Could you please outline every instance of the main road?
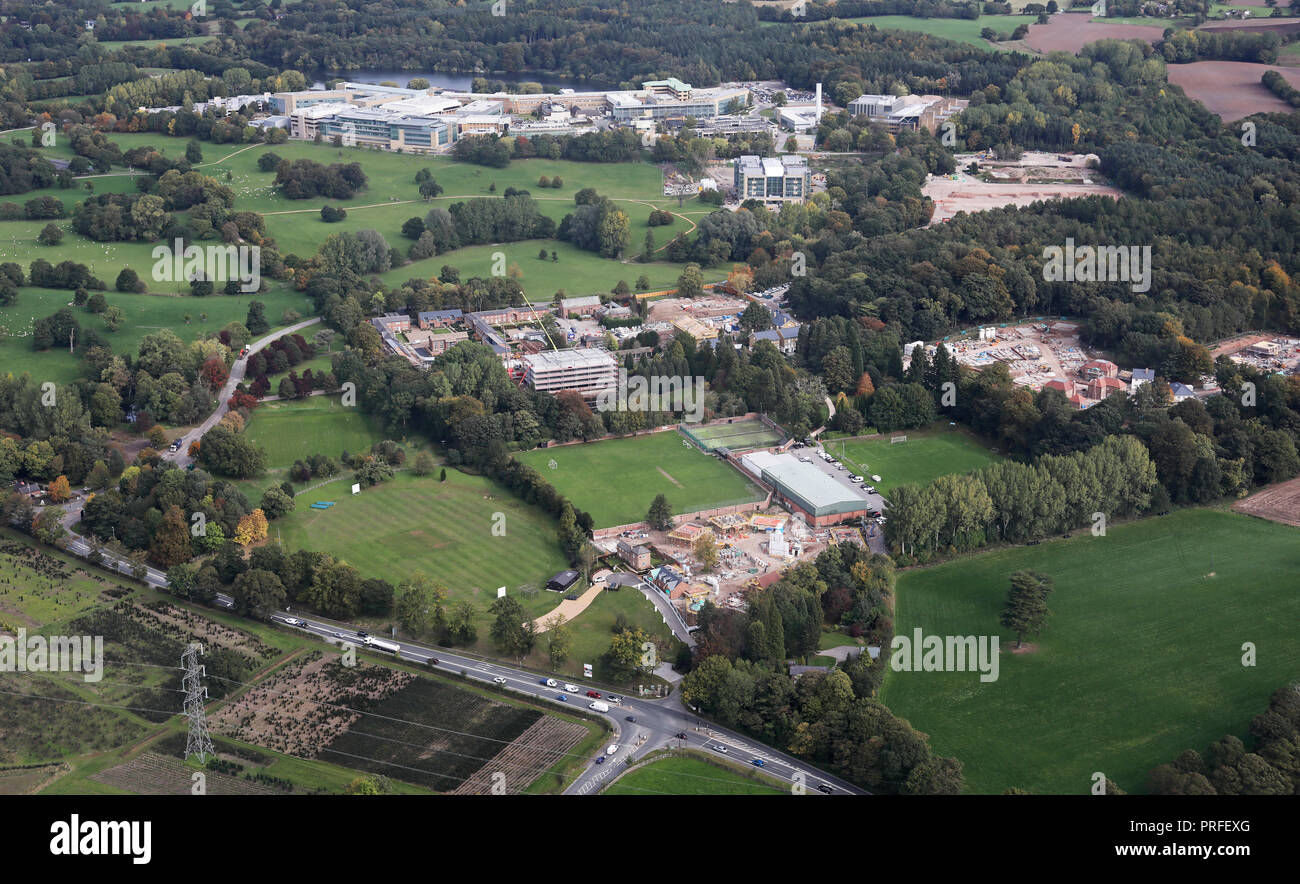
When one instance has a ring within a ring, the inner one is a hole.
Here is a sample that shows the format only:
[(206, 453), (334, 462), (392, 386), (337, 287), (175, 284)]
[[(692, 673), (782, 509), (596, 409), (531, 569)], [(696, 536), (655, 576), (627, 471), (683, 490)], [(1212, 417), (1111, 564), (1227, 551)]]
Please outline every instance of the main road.
[[(638, 757), (656, 749), (689, 747), (718, 754), (740, 764), (753, 764), (756, 759), (776, 790), (788, 790), (793, 794), (870, 794), (860, 788), (757, 741), (700, 719), (682, 704), (675, 694), (668, 699), (654, 700), (615, 696), (576, 683), (577, 691), (566, 690), (566, 680), (411, 642), (397, 642), (399, 658), (428, 666), (430, 658), (438, 661), (429, 668), (456, 674), (571, 709), (597, 713), (611, 725), (615, 734), (610, 740), (620, 748), (611, 756), (603, 745), (564, 794), (592, 795), (623, 768), (628, 758)], [(366, 649), (363, 638), (350, 626), (318, 618), (275, 613), (271, 621), (307, 632), (328, 642)], [(590, 708), (595, 699), (590, 692), (609, 705), (609, 713), (596, 712)], [(234, 600), (219, 594), (216, 604), (229, 608)], [(604, 763), (596, 763), (597, 756), (606, 756)]]

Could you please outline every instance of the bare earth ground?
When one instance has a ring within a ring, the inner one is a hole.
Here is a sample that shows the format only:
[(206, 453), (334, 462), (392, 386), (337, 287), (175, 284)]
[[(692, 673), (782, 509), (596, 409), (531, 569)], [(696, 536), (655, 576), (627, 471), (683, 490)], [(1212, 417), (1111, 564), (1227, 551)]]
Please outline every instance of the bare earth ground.
[(1027, 206), (1036, 201), (1100, 195), (1107, 195), (1117, 198), (1123, 195), (1121, 190), (1105, 185), (993, 182), (986, 182), (964, 175), (962, 181), (956, 182), (941, 176), (932, 176), (923, 187), (923, 193), (934, 200), (936, 207), (930, 224), (948, 220), (959, 212), (973, 213), (1008, 206)]
[(1251, 20), (1237, 20), (1218, 22), (1208, 22), (1200, 26), (1200, 30), (1237, 30), (1247, 32), (1276, 32), (1280, 34), (1286, 34), (1300, 31), (1300, 18), (1282, 18), (1276, 19), (1268, 18)]
[(1234, 121), (1255, 113), (1266, 112), (1290, 113), (1293, 109), (1290, 105), (1273, 95), (1259, 80), (1267, 70), (1278, 71), (1292, 86), (1300, 87), (1300, 71), (1286, 67), (1242, 62), (1204, 61), (1167, 66), (1169, 82), (1183, 88), (1188, 96), (1199, 101), (1225, 121)]
[(576, 600), (564, 600), (545, 616), (533, 620), (535, 631), (539, 634), (549, 630), (552, 619), (558, 615), (563, 617), (565, 623), (570, 623), (585, 610), (599, 595), (605, 588), (605, 584), (596, 584), (591, 587)]
[(1293, 526), (1300, 526), (1300, 477), (1265, 489), (1237, 502), (1232, 505), (1233, 509), (1247, 514)]
[(1258, 333), (1241, 335), (1225, 340), (1211, 350), (1212, 359), (1223, 355), (1231, 355), (1247, 348), (1258, 342), (1272, 339), (1276, 334)]
[(1060, 14), (1052, 16), (1048, 24), (1031, 24), (1026, 40), (1029, 46), (1041, 52), (1048, 52), (1060, 50), (1075, 53), (1085, 45), (1102, 39), (1140, 39), (1152, 44), (1161, 39), (1163, 29), (1158, 27), (1091, 22), (1086, 15)]

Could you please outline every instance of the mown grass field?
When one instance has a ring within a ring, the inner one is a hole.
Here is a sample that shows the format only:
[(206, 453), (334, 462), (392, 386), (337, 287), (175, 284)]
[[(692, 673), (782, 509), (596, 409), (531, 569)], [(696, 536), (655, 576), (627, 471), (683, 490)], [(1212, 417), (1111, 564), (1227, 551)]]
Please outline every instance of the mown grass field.
[(609, 795), (775, 795), (790, 794), (789, 789), (756, 773), (740, 770), (734, 765), (713, 763), (688, 755), (676, 757), (667, 757), (644, 764), (624, 775), (600, 794)]
[[(534, 450), (516, 456), (539, 472), (578, 507), (590, 512), (598, 528), (642, 521), (657, 493), (665, 493), (676, 514), (762, 499), (758, 487), (718, 458), (703, 453), (678, 433), (671, 431), (636, 437)], [(558, 468), (548, 468), (553, 459)]]
[[(539, 509), (526, 505), (490, 480), (449, 469), (444, 483), (436, 476), (421, 478), (403, 470), (391, 480), (351, 495), (351, 471), (343, 472), (339, 481), (298, 497), (296, 511), (272, 524), (272, 535), (279, 534), (287, 551), (305, 548), (327, 552), (356, 566), (364, 575), (379, 577), (397, 583), (419, 572), (448, 586), (451, 600), (471, 599), (482, 608), (494, 599), (497, 586), (517, 587), (527, 583), (541, 583), (566, 566), (557, 544), (555, 522)], [(548, 602), (534, 617), (558, 603), (559, 594), (539, 592), (537, 602)], [(493, 535), (494, 514), (504, 514), (505, 536)], [(309, 505), (316, 500), (337, 502), (328, 510), (312, 510)]]
[(830, 453), (843, 460), (848, 467), (863, 476), (880, 475), (882, 481), (873, 483), (886, 497), (890, 489), (906, 483), (925, 484), (942, 475), (970, 472), (997, 461), (998, 457), (965, 431), (945, 428), (907, 432), (908, 442), (892, 443), (889, 435), (876, 439), (828, 442), (826, 448)]
[(355, 453), (368, 451), (373, 444), (385, 438), (380, 421), (373, 416), (364, 414), (356, 407), (344, 407), (337, 396), (323, 395), (304, 399), (263, 402), (253, 412), (247, 425), (247, 434), (250, 440), (267, 451), (268, 466), (273, 469), (290, 467), (295, 460), (319, 453), (338, 459), (343, 451)]
[[(961, 759), (970, 792), (996, 793), (1013, 786), (1039, 793), (1087, 794), (1093, 772), (1102, 771), (1125, 791), (1142, 791), (1149, 769), (1231, 733), (1244, 738), (1251, 718), (1265, 709), (1270, 693), (1300, 676), (1300, 532), (1293, 528), (1217, 510), (1189, 510), (1111, 528), (1104, 538), (1085, 534), (1036, 546), (1004, 549), (900, 574), (897, 587), (896, 623), (899, 636), (921, 627), (926, 635), (998, 635), (1004, 642), (998, 681), (981, 684), (976, 673), (888, 673), (881, 694), (882, 702), (929, 736), (935, 751)], [(1014, 638), (998, 623), (1012, 572), (1029, 568), (1054, 577), (1050, 620), (1031, 654), (1011, 654)], [(1242, 666), (1243, 644), (1257, 647), (1257, 666)]]
[(236, 296), (217, 294), (203, 298), (113, 292), (112, 287), (119, 268), (105, 276), (101, 266), (97, 271), (111, 289), (103, 293), (108, 303), (122, 308), (126, 319), (116, 332), (108, 332), (101, 317), (73, 304), (72, 291), (23, 287), (13, 304), (0, 307), (0, 372), (18, 375), (28, 371), (36, 379), (67, 383), (79, 375), (80, 356), (68, 352), (66, 345), (39, 352), (32, 350), (31, 332), (34, 321), (52, 314), (63, 307), (71, 309), (81, 327), (94, 330), (107, 341), (115, 353), (135, 358), (141, 340), (148, 334), (167, 328), (188, 343), (207, 333), (216, 333), (232, 321), (245, 322), (251, 300), (260, 300), (266, 307), (265, 315), (272, 328), (281, 327), (281, 315), (289, 308), (307, 316), (311, 313), (310, 301), (299, 293), (283, 290)]

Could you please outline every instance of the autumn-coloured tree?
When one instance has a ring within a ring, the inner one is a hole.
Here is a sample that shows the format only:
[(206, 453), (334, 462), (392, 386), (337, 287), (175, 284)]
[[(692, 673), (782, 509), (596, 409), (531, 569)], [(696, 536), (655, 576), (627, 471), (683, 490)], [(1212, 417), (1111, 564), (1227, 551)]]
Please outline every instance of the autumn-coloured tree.
[(258, 404), (258, 400), (250, 394), (240, 391), (236, 391), (228, 401), (229, 408), (238, 409), (253, 410)]
[(199, 439), (195, 439), (190, 444), (187, 451), (188, 455), (192, 458), (197, 457), (201, 448), (201, 443)]
[(875, 391), (875, 389), (869, 373), (863, 372), (859, 379), (857, 386), (855, 390), (855, 395), (862, 397), (871, 396)]
[(253, 511), (239, 520), (235, 535), (235, 541), (240, 545), (245, 546), (265, 539), (268, 534), (268, 520), (261, 509), (254, 509)]
[(217, 390), (221, 389), (229, 378), (229, 369), (221, 358), (214, 356), (205, 361), (201, 369), (201, 375), (210, 389)]
[(149, 550), (149, 560), (159, 567), (165, 569), (187, 562), (191, 557), (190, 532), (183, 512), (178, 506), (172, 505), (168, 509), (153, 537)]
[(48, 487), (48, 491), (51, 498), (55, 503), (59, 503), (67, 501), (71, 497), (71, 492), (69, 482), (66, 476), (60, 475), (52, 481)]

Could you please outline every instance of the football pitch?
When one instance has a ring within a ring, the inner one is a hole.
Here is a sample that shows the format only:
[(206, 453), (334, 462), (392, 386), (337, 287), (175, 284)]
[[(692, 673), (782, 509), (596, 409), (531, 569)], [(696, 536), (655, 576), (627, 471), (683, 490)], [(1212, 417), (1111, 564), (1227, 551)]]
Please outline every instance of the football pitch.
[(886, 496), (892, 488), (908, 483), (925, 484), (940, 476), (958, 473), (967, 473), (995, 462), (1000, 458), (967, 433), (946, 428), (942, 430), (913, 431), (891, 435), (907, 435), (907, 442), (891, 442), (889, 436), (873, 439), (826, 442), (826, 450), (863, 476), (880, 475), (882, 480), (873, 484)]
[[(1190, 749), (1200, 751), (1228, 733), (1244, 738), (1252, 718), (1266, 708), (1270, 694), (1300, 676), (1300, 530), (1218, 510), (1189, 510), (1114, 527), (1101, 538), (1085, 533), (1031, 547), (1002, 549), (900, 574), (897, 586), (897, 635), (1000, 636), (1002, 643), (997, 681), (982, 683), (977, 672), (888, 672), (880, 700), (929, 737), (935, 752), (961, 759), (970, 792), (997, 793), (1014, 786), (1036, 793), (1087, 794), (1098, 770), (1127, 792), (1143, 792), (1148, 771)], [(1054, 577), (1048, 625), (1026, 653), (1013, 653), (1014, 637), (999, 623), (1012, 572), (1028, 568)], [(1255, 665), (1243, 665), (1244, 643), (1256, 647)]]
[(665, 494), (676, 514), (759, 500), (764, 496), (758, 486), (728, 464), (699, 450), (678, 432), (668, 431), (642, 436), (533, 450), (516, 456), (533, 468), (578, 507), (590, 512), (598, 528), (642, 521), (657, 493)]

